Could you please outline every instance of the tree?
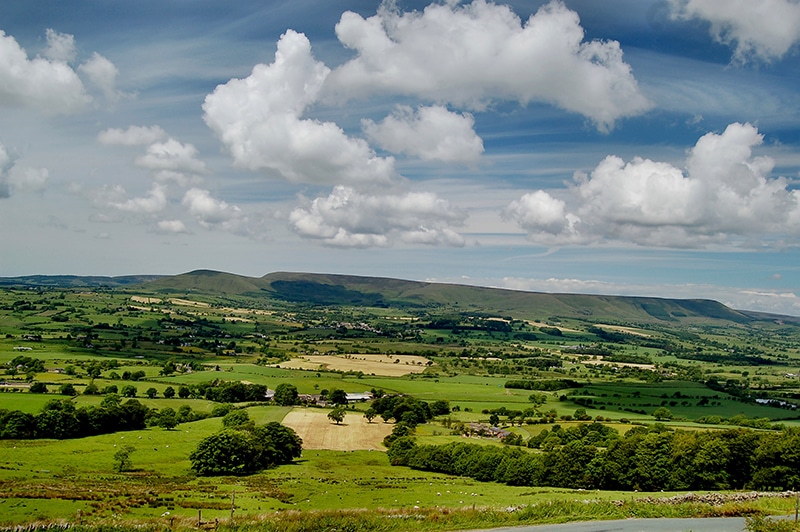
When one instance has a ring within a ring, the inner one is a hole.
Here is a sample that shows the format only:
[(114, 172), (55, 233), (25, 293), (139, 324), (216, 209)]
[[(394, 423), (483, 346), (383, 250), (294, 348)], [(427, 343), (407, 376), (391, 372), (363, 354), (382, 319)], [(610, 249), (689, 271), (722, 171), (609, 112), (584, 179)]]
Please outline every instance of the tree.
[(170, 399), (174, 397), (176, 392), (175, 393), (175, 389), (171, 386), (169, 386), (164, 389), (163, 394), (164, 398)]
[(153, 399), (157, 396), (157, 391), (154, 387), (150, 387), (145, 392), (148, 398)]
[(136, 449), (130, 445), (126, 445), (115, 453), (113, 457), (114, 461), (114, 470), (117, 472), (121, 472), (130, 471), (132, 468), (132, 463), (130, 456)]
[(83, 395), (95, 395), (99, 394), (99, 390), (97, 386), (94, 382), (91, 382), (84, 388)]
[(338, 425), (344, 420), (345, 414), (346, 412), (344, 408), (340, 406), (337, 406), (328, 413), (327, 417)]
[(492, 413), (489, 418), (489, 424), (492, 426), (498, 426), (500, 422), (499, 416), (495, 413)]
[(292, 429), (275, 422), (272, 422), (260, 427), (250, 428), (246, 430), (226, 429), (202, 440), (190, 455), (191, 467), (201, 476), (223, 475), (227, 474), (240, 475), (253, 473), (276, 465), (288, 463), (302, 454), (302, 441)]
[(42, 382), (34, 382), (30, 387), (29, 391), (32, 393), (48, 393), (48, 390), (46, 384)]
[(336, 405), (345, 405), (348, 403), (347, 399), (347, 395), (345, 391), (340, 389), (332, 389), (327, 399), (332, 403)]
[(270, 442), (275, 451), (273, 460), (270, 462), (265, 455), (260, 458), (261, 462), (267, 465), (278, 464), (285, 464), (289, 463), (294, 459), (300, 457), (302, 452), (302, 439), (296, 434), (294, 430), (277, 422), (270, 422), (263, 426), (255, 428), (253, 433), (257, 441), (266, 442)]
[(196, 448), (190, 454), (191, 467), (201, 476), (234, 475), (243, 475), (258, 471), (256, 460), (257, 451), (250, 434), (244, 431), (227, 429), (201, 440)]
[(273, 400), (275, 403), (281, 406), (289, 406), (297, 404), (299, 395), (296, 387), (288, 383), (281, 383), (276, 388)]
[(665, 421), (672, 420), (673, 416), (672, 412), (668, 409), (664, 407), (659, 407), (653, 414), (653, 415), (657, 421)]
[(77, 395), (77, 392), (73, 384), (69, 383), (67, 383), (60, 386), (59, 391), (60, 394), (69, 396), (73, 396)]
[(132, 385), (125, 385), (121, 390), (121, 394), (123, 397), (127, 397), (131, 398), (136, 397), (136, 396), (138, 392), (136, 387)]
[(191, 390), (186, 386), (180, 386), (178, 392), (178, 396), (183, 399), (188, 398), (191, 394)]
[(248, 412), (242, 408), (228, 412), (222, 419), (222, 423), (225, 428), (239, 429), (247, 425), (252, 425)]
[(377, 415), (377, 413), (374, 408), (370, 407), (365, 412), (363, 417), (367, 419), (368, 423), (372, 423), (372, 421)]
[(434, 416), (446, 415), (450, 413), (449, 401), (445, 400), (438, 400), (434, 402), (430, 405), (431, 414)]
[(177, 426), (178, 422), (177, 415), (174, 409), (168, 407), (159, 411), (157, 415), (157, 425), (162, 428), (166, 430), (170, 430)]

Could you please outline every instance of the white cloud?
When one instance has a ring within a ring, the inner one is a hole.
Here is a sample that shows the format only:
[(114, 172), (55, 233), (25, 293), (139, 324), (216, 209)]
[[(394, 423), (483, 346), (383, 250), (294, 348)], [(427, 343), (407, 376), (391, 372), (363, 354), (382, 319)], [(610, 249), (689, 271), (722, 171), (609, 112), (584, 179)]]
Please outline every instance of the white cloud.
[(196, 148), (191, 144), (184, 144), (170, 137), (167, 141), (151, 143), (146, 150), (146, 154), (136, 159), (136, 164), (141, 167), (155, 172), (164, 171), (197, 174), (205, 173), (206, 169), (205, 163), (197, 158), (198, 153)]
[(717, 42), (734, 47), (734, 62), (743, 63), (753, 59), (769, 62), (783, 57), (800, 39), (800, 4), (795, 0), (670, 0), (673, 19), (700, 19), (710, 23), (710, 34)]
[(395, 177), (394, 159), (377, 157), (364, 140), (349, 137), (334, 123), (301, 118), (307, 107), (316, 101), (321, 87), (330, 71), (323, 63), (314, 60), (308, 39), (303, 35), (290, 30), (279, 39), (274, 61), (271, 65), (259, 64), (254, 67), (250, 76), (244, 79), (233, 79), (217, 88), (206, 97), (203, 107), (205, 122), (219, 137), (232, 156), (235, 164), (242, 168), (275, 172), (291, 182), (327, 184), (338, 183), (385, 184)]
[(383, 4), (376, 15), (366, 19), (353, 12), (345, 12), (336, 27), (337, 36), (343, 45), (356, 51), (357, 56), (332, 72), (324, 87), (331, 97), (339, 99), (357, 98), (372, 94), (402, 94), (483, 110), (491, 101), (545, 102), (588, 117), (602, 130), (610, 130), (617, 119), (640, 114), (652, 106), (641, 93), (617, 41), (584, 41), (584, 33), (577, 14), (555, 0), (541, 8), (524, 23), (509, 7), (480, 0), (465, 5), (452, 2), (430, 5), (421, 12), (399, 13), (391, 2)]
[(110, 60), (95, 52), (89, 60), (79, 66), (78, 70), (86, 75), (94, 85), (100, 89), (109, 102), (117, 102), (123, 94), (116, 90), (116, 80), (119, 73), (118, 69)]
[(434, 194), (428, 193), (409, 193), (402, 195), (373, 195), (361, 193), (350, 187), (336, 186), (328, 197), (319, 197), (293, 210), (289, 217), (292, 228), (301, 236), (322, 240), (327, 245), (343, 247), (385, 247), (397, 243), (448, 246), (464, 246), (464, 239), (451, 227), (463, 224), (465, 215)]
[(419, 107), (415, 113), (409, 106), (398, 106), (393, 114), (377, 124), (370, 120), (362, 120), (362, 126), (368, 138), (383, 149), (396, 153), (403, 153), (426, 160), (436, 160), (452, 163), (466, 163), (478, 161), (484, 150), (483, 142), (474, 131), (474, 120), (471, 114), (460, 114), (451, 112), (442, 106)]
[(748, 124), (733, 123), (722, 134), (710, 133), (703, 136), (689, 153), (685, 172), (670, 164), (637, 157), (627, 163), (617, 156), (607, 156), (588, 176), (578, 173), (572, 190), (571, 206), (543, 191), (527, 194), (507, 207), (504, 213), (526, 231), (531, 240), (548, 244), (585, 243), (612, 240), (651, 246), (678, 247), (702, 247), (713, 244), (753, 245), (760, 240), (762, 245), (796, 243), (800, 233), (800, 191), (790, 189), (786, 178), (769, 178), (774, 164), (769, 157), (754, 157), (751, 150), (763, 141), (756, 128)]
[(161, 140), (166, 137), (165, 131), (159, 126), (131, 126), (125, 130), (114, 128), (105, 130), (98, 134), (98, 140), (101, 144), (131, 146), (151, 144)]
[(46, 29), (46, 37), (47, 47), (43, 53), (46, 58), (55, 62), (72, 63), (75, 59), (77, 55), (77, 51), (73, 35), (60, 33), (52, 29)]
[[(135, 198), (125, 200), (125, 199), (111, 200), (107, 202), (108, 205), (122, 211), (140, 214), (151, 214), (161, 211), (166, 208), (168, 202), (165, 189), (162, 185), (154, 184), (146, 196)], [(122, 187), (116, 186), (107, 192), (114, 197), (124, 196), (124, 191)]]
[(8, 171), (8, 183), (15, 191), (41, 192), (45, 189), (49, 176), (49, 172), (47, 168), (40, 168), (22, 167), (15, 165)]
[(11, 194), (7, 172), (13, 165), (13, 161), (4, 145), (0, 142), (0, 199), (9, 198)]
[[(71, 113), (82, 109), (92, 100), (85, 92), (82, 82), (73, 69), (61, 60), (52, 60), (41, 57), (29, 59), (26, 52), (15, 39), (0, 30), (0, 105), (23, 106), (35, 108), (47, 113)], [(48, 53), (64, 55), (67, 51), (63, 44), (51, 47)]]
[(158, 222), (157, 226), (159, 231), (165, 233), (170, 233), (174, 234), (183, 233), (188, 233), (188, 230), (184, 223), (180, 220), (163, 220)]
[(544, 191), (540, 190), (535, 192), (525, 194), (518, 200), (513, 201), (503, 212), (503, 217), (517, 222), (520, 227), (528, 231), (537, 233), (542, 232), (555, 235), (575, 233), (573, 225), (576, 220), (569, 218), (566, 209), (566, 203), (559, 199), (554, 198)]
[(201, 225), (208, 228), (218, 226), (222, 227), (226, 229), (231, 229), (231, 224), (239, 219), (242, 215), (241, 211), (237, 206), (228, 204), (224, 201), (213, 198), (208, 190), (193, 188), (186, 192), (182, 201), (182, 205), (186, 208), (191, 215), (195, 216)]
[(0, 199), (6, 199), (11, 197), (13, 193), (20, 192), (29, 192), (36, 193), (41, 192), (45, 189), (49, 176), (49, 170), (46, 168), (35, 168), (18, 165), (15, 157), (10, 154), (4, 145), (0, 142)]

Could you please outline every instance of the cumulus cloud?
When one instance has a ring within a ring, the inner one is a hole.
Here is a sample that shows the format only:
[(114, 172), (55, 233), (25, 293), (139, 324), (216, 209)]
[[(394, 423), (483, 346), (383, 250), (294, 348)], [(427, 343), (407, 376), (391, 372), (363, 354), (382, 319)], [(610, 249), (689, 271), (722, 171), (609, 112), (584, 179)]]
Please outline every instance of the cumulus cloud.
[(480, 110), (493, 101), (504, 99), (522, 103), (543, 102), (586, 116), (602, 130), (610, 130), (617, 119), (640, 114), (652, 106), (642, 94), (618, 43), (614, 41), (585, 41), (578, 15), (557, 0), (542, 7), (524, 23), (509, 7), (481, 0), (474, 0), (469, 5), (452, 2), (430, 5), (421, 12), (399, 13), (390, 2), (383, 4), (376, 15), (366, 19), (353, 12), (345, 12), (336, 27), (336, 34), (343, 45), (356, 51), (357, 56), (332, 72), (325, 85), (330, 96), (339, 99), (357, 98), (372, 94), (403, 94)]
[(319, 197), (296, 208), (290, 213), (289, 220), (294, 231), (304, 237), (322, 240), (326, 245), (342, 247), (385, 247), (396, 243), (450, 246), (464, 246), (464, 238), (451, 227), (463, 224), (465, 215), (432, 193), (412, 193), (389, 195), (375, 195), (360, 193), (351, 187), (336, 186), (327, 197)]
[(0, 142), (0, 199), (8, 198), (11, 196), (7, 173), (13, 164), (12, 158), (10, 156), (4, 145)]
[(478, 161), (484, 150), (483, 142), (474, 130), (474, 119), (472, 115), (454, 113), (439, 105), (421, 107), (415, 112), (410, 106), (398, 106), (393, 114), (387, 117), (378, 124), (366, 119), (361, 122), (368, 139), (383, 149), (396, 153), (403, 153), (426, 160), (437, 160), (450, 163), (464, 163)]
[(733, 123), (721, 134), (705, 134), (689, 152), (685, 171), (667, 163), (636, 157), (627, 163), (617, 156), (608, 156), (588, 175), (577, 173), (571, 191), (570, 203), (556, 198), (544, 190), (527, 194), (507, 207), (503, 214), (527, 231), (530, 240), (551, 244), (587, 243), (608, 240), (624, 241), (649, 246), (680, 247), (701, 247), (713, 244), (753, 245), (757, 239), (764, 244), (797, 240), (800, 235), (800, 191), (791, 189), (786, 178), (770, 178), (774, 163), (771, 158), (753, 156), (753, 148), (761, 144), (764, 137), (750, 124)]
[(800, 4), (795, 0), (726, 0), (722, 2), (715, 0), (670, 0), (672, 16), (676, 19), (699, 19), (710, 23), (710, 34), (716, 41), (734, 48), (733, 62), (744, 63), (753, 59), (767, 62), (782, 58), (800, 39)]
[(90, 59), (78, 67), (79, 71), (87, 76), (92, 83), (103, 92), (106, 99), (112, 102), (118, 101), (123, 94), (116, 89), (116, 80), (119, 73), (118, 69), (110, 60), (95, 52)]
[(242, 212), (237, 206), (228, 204), (224, 201), (213, 198), (208, 190), (193, 188), (186, 192), (181, 203), (188, 211), (192, 215), (197, 219), (200, 224), (207, 228), (218, 227), (232, 231), (241, 220), (242, 216)]
[(377, 184), (389, 182), (395, 175), (393, 158), (379, 158), (364, 140), (348, 137), (340, 127), (333, 123), (301, 118), (307, 107), (317, 100), (321, 88), (330, 71), (326, 66), (313, 57), (310, 43), (305, 35), (289, 30), (279, 39), (273, 63), (256, 65), (246, 79), (233, 79), (218, 87), (204, 100), (203, 109), (205, 122), (219, 137), (238, 167), (273, 172), (292, 182), (324, 184), (345, 183)]
[(151, 214), (161, 211), (167, 207), (168, 203), (165, 187), (154, 183), (147, 195), (140, 197), (128, 199), (122, 199), (126, 193), (120, 186), (116, 186), (107, 192), (109, 197), (108, 205), (121, 211), (139, 214)]
[(74, 36), (73, 35), (60, 33), (52, 29), (46, 29), (46, 37), (47, 47), (42, 54), (48, 59), (55, 62), (71, 63), (75, 60), (77, 53)]
[(38, 193), (44, 191), (49, 177), (49, 170), (46, 168), (35, 168), (23, 166), (17, 164), (16, 158), (10, 154), (4, 145), (0, 142), (0, 199), (6, 199), (11, 197), (13, 193), (20, 192), (27, 192)]
[(8, 171), (8, 183), (14, 190), (32, 192), (41, 192), (45, 189), (49, 176), (49, 170), (46, 168), (40, 168), (22, 167), (15, 165)]
[(159, 221), (157, 225), (159, 232), (173, 234), (184, 233), (188, 233), (188, 230), (184, 223), (180, 220), (163, 220)]
[(98, 141), (103, 144), (128, 146), (145, 145), (151, 144), (166, 138), (166, 133), (160, 126), (131, 126), (124, 130), (122, 129), (112, 128), (105, 130), (98, 134)]
[(170, 137), (167, 141), (153, 143), (148, 146), (145, 154), (136, 159), (136, 164), (141, 167), (156, 172), (162, 171), (195, 174), (200, 174), (206, 171), (206, 164), (197, 158), (198, 150), (191, 144), (184, 144)]
[(71, 113), (83, 109), (91, 100), (77, 74), (63, 59), (70, 57), (71, 52), (69, 48), (68, 37), (54, 32), (48, 34), (49, 46), (45, 53), (57, 58), (39, 57), (29, 59), (27, 53), (14, 38), (0, 30), (0, 105), (23, 106), (35, 108), (47, 113)]

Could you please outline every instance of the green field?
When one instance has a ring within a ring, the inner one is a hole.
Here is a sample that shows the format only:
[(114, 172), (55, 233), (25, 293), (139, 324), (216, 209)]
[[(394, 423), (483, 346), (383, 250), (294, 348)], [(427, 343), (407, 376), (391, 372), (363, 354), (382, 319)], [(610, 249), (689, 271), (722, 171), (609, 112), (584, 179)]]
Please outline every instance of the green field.
[[(67, 439), (0, 439), (0, 525), (57, 521), (104, 523), (174, 519), (230, 519), (232, 501), (238, 518), (312, 512), (371, 511), (370, 520), (382, 512), (452, 511), (451, 529), (460, 518), (476, 526), (515, 523), (489, 509), (561, 504), (550, 516), (530, 517), (534, 521), (568, 520), (574, 501), (596, 501), (582, 516), (594, 519), (617, 515), (603, 501), (628, 501), (644, 495), (625, 492), (584, 492), (562, 488), (514, 486), (391, 466), (384, 451), (306, 449), (296, 462), (244, 477), (197, 477), (188, 458), (200, 441), (222, 429), (220, 416), (182, 422), (169, 431), (156, 426), (159, 412), (181, 410), (202, 418), (231, 408), (202, 394), (211, 383), (245, 383), (273, 389), (289, 383), (301, 394), (317, 398), (323, 391), (368, 392), (408, 395), (425, 402), (445, 401), (451, 412), (415, 428), (416, 441), (423, 446), (465, 441), (501, 447), (497, 438), (463, 437), (451, 427), (492, 421), (526, 441), (543, 432), (578, 427), (581, 414), (625, 434), (633, 428), (654, 425), (656, 409), (667, 408), (670, 417), (658, 420), (669, 430), (718, 430), (738, 425), (772, 428), (800, 424), (797, 406), (800, 389), (800, 327), (796, 321), (753, 318), (711, 305), (713, 317), (698, 314), (703, 304), (648, 301), (645, 306), (625, 298), (599, 303), (592, 299), (546, 298), (532, 304), (520, 294), (409, 286), (389, 283), (380, 300), (377, 285), (356, 281), (344, 288), (316, 288), (319, 297), (362, 298), (362, 304), (309, 301), (304, 291), (279, 296), (250, 295), (254, 282), (225, 278), (225, 293), (184, 278), (169, 286), (165, 280), (138, 288), (11, 288), (0, 290), (0, 412), (17, 411), (37, 416), (54, 400), (66, 399), (77, 409), (102, 406), (108, 397), (102, 390), (135, 390), (135, 398), (151, 414), (146, 429)], [(374, 374), (376, 366), (337, 371), (334, 356), (328, 369), (298, 370), (279, 366), (304, 355), (417, 355), (429, 360), (422, 373), (396, 377)], [(259, 397), (240, 403), (256, 425), (282, 420), (292, 407), (274, 406)], [(125, 445), (133, 446), (131, 471), (115, 472), (115, 453)], [(350, 406), (359, 414), (371, 407), (368, 401)], [(46, 385), (48, 393), (30, 393), (29, 385)], [(758, 503), (784, 512), (786, 503)], [(509, 381), (521, 381), (532, 389), (508, 387)], [(712, 515), (695, 508), (686, 515)], [(61, 394), (69, 384), (77, 395)]]

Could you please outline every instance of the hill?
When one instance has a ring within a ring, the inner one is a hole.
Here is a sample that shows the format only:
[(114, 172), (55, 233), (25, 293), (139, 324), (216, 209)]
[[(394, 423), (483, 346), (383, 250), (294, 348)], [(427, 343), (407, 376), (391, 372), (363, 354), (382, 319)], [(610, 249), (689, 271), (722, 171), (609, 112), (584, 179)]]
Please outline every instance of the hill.
[(594, 321), (603, 320), (676, 323), (709, 322), (748, 323), (758, 321), (780, 321), (799, 323), (800, 318), (734, 310), (714, 300), (529, 292), (496, 288), (402, 280), (389, 278), (328, 274), (276, 272), (257, 278), (209, 270), (197, 270), (173, 276), (86, 277), (74, 276), (36, 276), (0, 278), (0, 286), (29, 288), (38, 287), (59, 287), (66, 288), (99, 287), (135, 289), (166, 295), (197, 295), (267, 299), (310, 305), (388, 307), (410, 309), (432, 307), (448, 309), (456, 313), (491, 314), (516, 318), (574, 318)]
[(339, 305), (406, 308), (445, 307), (457, 312), (472, 313), (492, 313), (511, 317), (576, 318), (596, 320), (609, 319), (624, 321), (686, 322), (711, 320), (741, 323), (771, 319), (776, 317), (737, 311), (713, 300), (544, 293), (440, 283), (421, 282), (387, 278), (326, 274), (279, 272), (268, 274), (260, 278), (252, 278), (228, 273), (199, 270), (145, 283), (141, 287), (164, 293), (196, 293), (233, 295), (262, 298), (267, 297), (289, 302), (332, 306)]

